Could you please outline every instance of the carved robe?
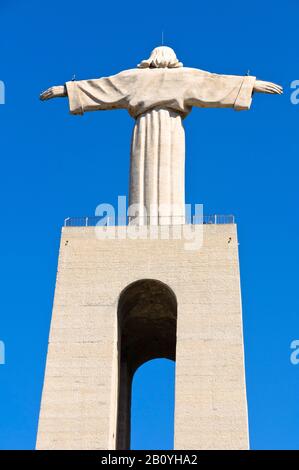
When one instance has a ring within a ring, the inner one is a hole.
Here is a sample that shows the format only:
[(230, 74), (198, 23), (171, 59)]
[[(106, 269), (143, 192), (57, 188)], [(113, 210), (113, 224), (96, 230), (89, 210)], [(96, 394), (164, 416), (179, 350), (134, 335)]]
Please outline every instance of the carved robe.
[(131, 146), (130, 185), (129, 205), (137, 205), (141, 223), (160, 223), (163, 217), (170, 223), (174, 220), (184, 223), (185, 205), (185, 135), (182, 121), (190, 112), (193, 106), (204, 108), (232, 108), (236, 110), (246, 110), (250, 108), (255, 78), (251, 76), (240, 76), (216, 74), (192, 68), (180, 67), (176, 68), (152, 68), (127, 70), (112, 76), (95, 79), (67, 82), (66, 85), (71, 114), (82, 114), (88, 111), (126, 109), (135, 120)]

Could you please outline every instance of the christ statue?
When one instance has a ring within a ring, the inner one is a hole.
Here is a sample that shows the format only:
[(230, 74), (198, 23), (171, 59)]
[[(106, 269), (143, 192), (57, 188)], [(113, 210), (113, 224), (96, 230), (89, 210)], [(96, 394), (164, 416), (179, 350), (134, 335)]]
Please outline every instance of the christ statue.
[(71, 114), (82, 115), (88, 111), (127, 109), (135, 121), (131, 146), (129, 205), (140, 222), (159, 224), (159, 220), (166, 217), (184, 222), (185, 208), (185, 138), (183, 120), (190, 112), (193, 106), (201, 108), (232, 108), (237, 111), (250, 109), (253, 93), (282, 94), (282, 87), (270, 82), (258, 80), (253, 76), (242, 76), (217, 74), (194, 68), (187, 68), (178, 60), (174, 51), (167, 46), (154, 48), (148, 60), (144, 60), (135, 68), (123, 71), (113, 76), (77, 81), (67, 81), (65, 85), (52, 87), (40, 94), (41, 101), (57, 97), (68, 97)]

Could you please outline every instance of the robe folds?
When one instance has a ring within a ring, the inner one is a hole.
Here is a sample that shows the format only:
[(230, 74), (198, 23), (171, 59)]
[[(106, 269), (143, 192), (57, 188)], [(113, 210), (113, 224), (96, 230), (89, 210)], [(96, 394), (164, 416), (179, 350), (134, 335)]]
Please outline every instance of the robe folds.
[(204, 108), (232, 108), (236, 110), (248, 110), (251, 104), (255, 77), (216, 74), (192, 68), (179, 67), (177, 68), (154, 68), (126, 70), (110, 77), (78, 81), (71, 81), (66, 83), (70, 112), (74, 114), (82, 114), (88, 111), (126, 109), (135, 120), (131, 145), (130, 184), (130, 196), (129, 204), (138, 209), (140, 222), (158, 224), (161, 218), (171, 223), (173, 219), (184, 221), (185, 207), (184, 181), (185, 177), (185, 140), (183, 120), (190, 112), (193, 106)]

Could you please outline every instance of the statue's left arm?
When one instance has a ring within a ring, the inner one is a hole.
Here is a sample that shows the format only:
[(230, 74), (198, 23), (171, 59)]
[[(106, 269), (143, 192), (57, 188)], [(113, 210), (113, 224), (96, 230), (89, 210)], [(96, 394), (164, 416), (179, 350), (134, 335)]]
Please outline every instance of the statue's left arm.
[(125, 71), (113, 76), (96, 79), (76, 81), (68, 81), (64, 86), (55, 86), (50, 88), (41, 94), (41, 100), (46, 100), (57, 97), (62, 97), (67, 96), (69, 100), (70, 113), (75, 114), (82, 114), (87, 111), (118, 109), (126, 109), (129, 101), (130, 91), (132, 88), (133, 79), (129, 71)]
[(189, 99), (187, 101), (188, 105), (202, 107), (232, 108), (236, 110), (246, 110), (250, 108), (254, 92), (258, 92), (274, 94), (282, 94), (282, 87), (273, 83), (256, 80), (255, 76), (221, 75), (193, 69), (191, 73), (192, 75), (192, 88), (190, 87)]

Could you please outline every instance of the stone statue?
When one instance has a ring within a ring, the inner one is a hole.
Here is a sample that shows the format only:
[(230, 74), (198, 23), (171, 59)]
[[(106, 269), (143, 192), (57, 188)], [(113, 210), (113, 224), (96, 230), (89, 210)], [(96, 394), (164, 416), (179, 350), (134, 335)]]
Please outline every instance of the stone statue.
[(41, 100), (68, 96), (71, 114), (82, 114), (88, 111), (126, 109), (135, 120), (131, 146), (130, 187), (129, 203), (140, 223), (157, 223), (164, 218), (170, 223), (180, 220), (184, 223), (185, 205), (185, 138), (182, 120), (190, 113), (193, 106), (204, 108), (232, 108), (236, 110), (249, 110), (253, 93), (282, 94), (282, 87), (273, 83), (259, 80), (252, 76), (223, 75), (192, 68), (186, 68), (178, 60), (174, 51), (170, 47), (162, 46), (154, 49), (148, 59), (141, 62), (136, 68), (123, 71), (113, 76), (79, 81), (68, 81), (65, 85), (51, 87), (40, 95)]

